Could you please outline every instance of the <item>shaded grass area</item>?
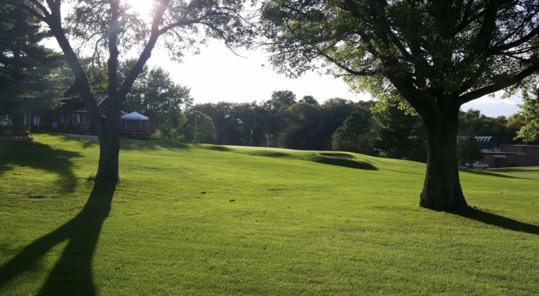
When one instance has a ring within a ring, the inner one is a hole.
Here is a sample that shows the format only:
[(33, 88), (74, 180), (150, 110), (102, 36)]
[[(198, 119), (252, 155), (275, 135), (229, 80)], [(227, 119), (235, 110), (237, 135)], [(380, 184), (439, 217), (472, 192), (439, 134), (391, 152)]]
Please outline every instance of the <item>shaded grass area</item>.
[(316, 155), (312, 157), (312, 161), (319, 163), (332, 165), (350, 168), (366, 170), (376, 170), (377, 168), (371, 164), (366, 162), (343, 158), (320, 155)]
[(96, 295), (96, 290), (92, 274), (92, 260), (102, 226), (110, 211), (110, 207), (116, 184), (112, 183), (101, 182), (94, 185), (86, 204), (76, 216), (65, 224), (33, 241), (12, 258), (0, 267), (0, 287), (5, 286), (17, 277), (36, 268), (44, 256), (57, 245), (66, 244), (61, 255), (46, 277), (45, 282), (37, 294), (42, 295)]
[(276, 158), (287, 158), (305, 160), (323, 164), (339, 166), (349, 168), (368, 170), (376, 170), (376, 167), (369, 162), (356, 159), (353, 155), (339, 152), (337, 153), (332, 153), (324, 152), (326, 153), (306, 151), (305, 152), (286, 149), (282, 149), (253, 147), (237, 147), (234, 149), (224, 146), (208, 145), (203, 147), (207, 149), (219, 151), (234, 152), (257, 156)]
[[(174, 147), (146, 141), (128, 141), (129, 148), (121, 153), (121, 182), (112, 187), (98, 188), (84, 181), (95, 169), (97, 151), (95, 146), (84, 147), (84, 142), (39, 134), (34, 142), (62, 151), (79, 153), (68, 167), (75, 180), (74, 189), (66, 191), (57, 185), (62, 176), (53, 170), (33, 170), (30, 166), (19, 165), (26, 153), (10, 154), (10, 169), (2, 173), (0, 187), (0, 279), (0, 295), (363, 295), (465, 295), (537, 295), (539, 240), (537, 233), (539, 202), (537, 168), (515, 169), (509, 172), (498, 172), (513, 178), (461, 172), (463, 187), (469, 203), (478, 208), (456, 214), (435, 212), (419, 208), (417, 204), (425, 170), (423, 164), (351, 154), (354, 161), (371, 164), (377, 170), (353, 169), (345, 166), (317, 163), (311, 159), (320, 152), (233, 147), (202, 149), (196, 146)], [(47, 198), (31, 199), (24, 196), (28, 191)]]
[(470, 219), (488, 224), (494, 226), (502, 228), (509, 230), (522, 232), (531, 234), (535, 235), (539, 235), (539, 225), (530, 224), (521, 222), (476, 208), (466, 208), (453, 212), (454, 214)]
[[(63, 191), (68, 192), (74, 190), (76, 183), (76, 178), (73, 172), (73, 167), (75, 167), (74, 159), (81, 157), (80, 153), (76, 151), (71, 151), (54, 148), (48, 145), (32, 141), (1, 141), (0, 146), (0, 177), (9, 171), (13, 171), (15, 167), (24, 167), (33, 170), (52, 172), (58, 176), (58, 180), (55, 184)], [(32, 180), (21, 177), (21, 182)], [(14, 173), (20, 176), (23, 174), (22, 171)], [(37, 194), (29, 197), (40, 197)], [(27, 186), (32, 186), (30, 181)]]
[(503, 171), (490, 170), (482, 169), (460, 169), (464, 172), (472, 174), (488, 176), (496, 177), (501, 178), (518, 178), (510, 174), (504, 174)]

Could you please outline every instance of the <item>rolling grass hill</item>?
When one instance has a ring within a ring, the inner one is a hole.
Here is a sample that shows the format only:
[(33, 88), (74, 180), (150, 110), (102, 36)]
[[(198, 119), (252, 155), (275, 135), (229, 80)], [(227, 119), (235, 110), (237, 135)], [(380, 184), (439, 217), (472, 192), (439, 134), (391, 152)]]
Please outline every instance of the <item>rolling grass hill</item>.
[(460, 171), (463, 190), (472, 209), (456, 213), (433, 212), (417, 206), (424, 176), (424, 164), (371, 157), (355, 154), (207, 145), (186, 145), (153, 141), (124, 140), (121, 155), (121, 181), (117, 184), (95, 184), (91, 181), (97, 165), (98, 147), (95, 143), (51, 135), (37, 135), (33, 142), (0, 142), (0, 295), (407, 295), (539, 295), (539, 167)]

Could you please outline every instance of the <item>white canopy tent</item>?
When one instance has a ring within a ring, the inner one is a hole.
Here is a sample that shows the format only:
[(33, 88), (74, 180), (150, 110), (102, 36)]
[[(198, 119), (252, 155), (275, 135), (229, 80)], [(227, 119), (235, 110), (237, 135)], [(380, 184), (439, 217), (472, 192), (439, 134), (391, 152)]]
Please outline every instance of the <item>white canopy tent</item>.
[(137, 112), (134, 112), (121, 116), (122, 119), (131, 120), (144, 120), (146, 121), (150, 119), (148, 117), (141, 114)]
[(148, 126), (149, 124), (149, 117), (143, 115), (137, 112), (133, 112), (128, 114), (121, 116), (122, 124), (123, 126), (127, 125), (132, 126)]

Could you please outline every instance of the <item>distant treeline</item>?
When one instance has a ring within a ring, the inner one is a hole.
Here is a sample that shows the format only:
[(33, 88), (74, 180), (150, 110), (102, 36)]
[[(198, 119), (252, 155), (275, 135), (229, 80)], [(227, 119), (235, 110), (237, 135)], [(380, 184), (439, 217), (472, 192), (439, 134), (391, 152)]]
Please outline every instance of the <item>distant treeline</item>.
[[(425, 135), (421, 118), (397, 106), (367, 101), (355, 102), (338, 98), (329, 99), (320, 104), (310, 95), (298, 100), (292, 91), (275, 91), (270, 100), (259, 103), (229, 103), (225, 102), (198, 104), (193, 106), (183, 113), (182, 128), (176, 131), (175, 135), (185, 141), (232, 145), (262, 146), (309, 150), (340, 150), (396, 158), (424, 161), (426, 157)], [(488, 117), (475, 110), (460, 113), (460, 135), (489, 136), (497, 137), (502, 143), (511, 143), (521, 125), (516, 116), (508, 118), (502, 116), (495, 118)]]

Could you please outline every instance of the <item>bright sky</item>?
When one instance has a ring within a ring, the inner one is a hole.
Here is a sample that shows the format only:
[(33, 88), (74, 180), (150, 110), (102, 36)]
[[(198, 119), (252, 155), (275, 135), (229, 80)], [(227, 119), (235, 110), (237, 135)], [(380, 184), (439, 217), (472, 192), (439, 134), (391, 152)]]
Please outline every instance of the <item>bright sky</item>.
[(338, 97), (355, 101), (371, 99), (369, 95), (350, 92), (348, 85), (341, 80), (328, 76), (322, 76), (313, 72), (296, 79), (287, 78), (284, 74), (277, 74), (268, 63), (267, 55), (260, 51), (253, 51), (239, 50), (236, 55), (219, 42), (213, 41), (206, 47), (201, 48), (201, 53), (197, 55), (189, 55), (185, 57), (182, 63), (171, 62), (166, 52), (159, 51), (150, 58), (150, 65), (158, 65), (168, 70), (177, 83), (191, 88), (191, 94), (196, 103), (216, 102), (220, 101), (231, 102), (248, 102), (269, 100), (273, 91), (289, 90), (295, 93), (298, 100), (307, 95), (311, 95), (321, 102), (331, 98)]
[[(278, 74), (272, 69), (267, 60), (267, 55), (261, 51), (250, 51), (240, 50), (238, 57), (218, 41), (213, 41), (206, 47), (201, 48), (201, 53), (197, 55), (186, 55), (181, 63), (171, 61), (166, 52), (156, 50), (150, 60), (149, 65), (158, 65), (169, 71), (176, 82), (191, 89), (191, 95), (194, 99), (195, 104), (211, 102), (248, 102), (269, 100), (273, 91), (284, 90), (289, 90), (295, 93), (298, 100), (307, 95), (312, 95), (321, 103), (328, 99), (338, 97), (354, 101), (369, 100), (370, 96), (364, 93), (354, 93), (350, 91), (348, 85), (341, 80), (328, 76), (322, 76), (316, 73), (309, 73), (297, 79), (289, 79), (283, 74)], [(519, 111), (520, 100), (514, 98), (504, 99), (487, 96), (464, 105), (461, 110), (466, 111), (471, 108), (480, 110), (482, 114), (492, 117), (503, 115), (507, 117)]]
[[(273, 91), (289, 90), (296, 94), (298, 100), (307, 95), (311, 95), (321, 103), (328, 99), (337, 97), (354, 101), (371, 99), (370, 95), (363, 93), (355, 93), (350, 91), (348, 85), (341, 80), (328, 76), (322, 76), (316, 73), (308, 73), (297, 79), (289, 79), (283, 74), (277, 74), (268, 63), (266, 54), (261, 51), (251, 51), (241, 50), (237, 52), (240, 56), (235, 55), (220, 42), (216, 41), (210, 41), (207, 47), (201, 47), (199, 55), (186, 55), (181, 64), (171, 60), (166, 52), (156, 48), (149, 62), (150, 66), (158, 65), (170, 72), (172, 77), (176, 83), (190, 88), (195, 104), (211, 102), (258, 102), (269, 100)], [(466, 111), (471, 108), (480, 110), (482, 114), (492, 117), (503, 115), (507, 117), (519, 111), (520, 100), (515, 98), (505, 99), (485, 97), (462, 106), (462, 110)], [(150, 1), (130, 1), (134, 9), (141, 14), (147, 13), (150, 9)], [(51, 41), (54, 45), (57, 49), (56, 42)], [(66, 10), (70, 6), (65, 6)]]

